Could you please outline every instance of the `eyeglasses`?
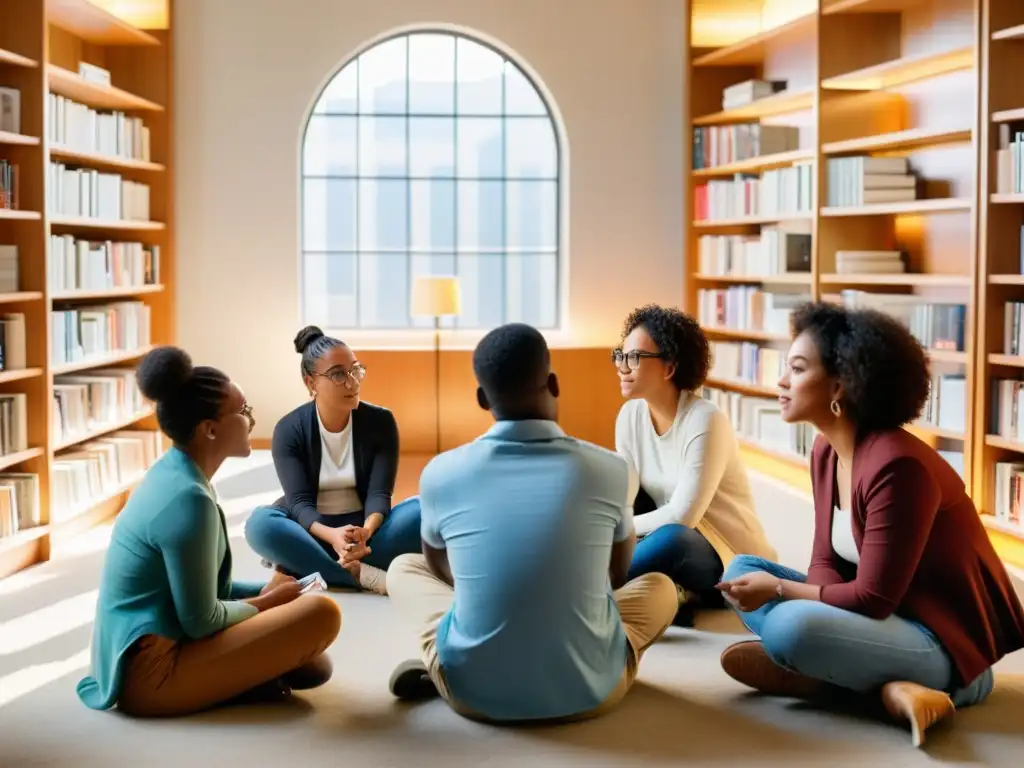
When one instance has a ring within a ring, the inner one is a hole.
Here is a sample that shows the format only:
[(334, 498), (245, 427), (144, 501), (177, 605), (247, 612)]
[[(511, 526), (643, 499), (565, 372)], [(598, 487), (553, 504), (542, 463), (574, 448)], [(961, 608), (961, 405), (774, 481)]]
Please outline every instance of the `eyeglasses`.
[(245, 403), (239, 411), (238, 413), (244, 416), (249, 419), (253, 419), (253, 408), (249, 403)]
[(366, 367), (359, 363), (356, 363), (348, 370), (341, 368), (333, 368), (325, 373), (316, 373), (315, 375), (326, 378), (336, 385), (340, 385), (345, 384), (350, 375), (355, 382), (360, 382), (364, 379), (367, 372)]
[(663, 359), (664, 353), (654, 353), (635, 350), (625, 353), (620, 349), (614, 349), (611, 354), (611, 359), (616, 368), (621, 368), (624, 360), (632, 371), (638, 368), (640, 364), (640, 360), (644, 358)]

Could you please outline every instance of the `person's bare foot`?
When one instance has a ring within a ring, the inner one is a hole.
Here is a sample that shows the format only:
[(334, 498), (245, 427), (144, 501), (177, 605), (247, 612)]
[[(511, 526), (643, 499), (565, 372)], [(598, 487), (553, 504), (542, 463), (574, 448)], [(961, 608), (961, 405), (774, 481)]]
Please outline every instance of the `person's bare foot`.
[(911, 729), (913, 746), (920, 748), (923, 744), (925, 732), (931, 726), (955, 714), (955, 705), (947, 693), (929, 688), (912, 682), (896, 681), (885, 684), (881, 691), (881, 698), (887, 712), (895, 719), (909, 722)]
[(721, 655), (722, 668), (733, 679), (758, 691), (768, 695), (798, 698), (813, 698), (825, 690), (826, 684), (816, 679), (785, 669), (774, 662), (768, 655), (760, 641), (744, 641), (730, 646)]

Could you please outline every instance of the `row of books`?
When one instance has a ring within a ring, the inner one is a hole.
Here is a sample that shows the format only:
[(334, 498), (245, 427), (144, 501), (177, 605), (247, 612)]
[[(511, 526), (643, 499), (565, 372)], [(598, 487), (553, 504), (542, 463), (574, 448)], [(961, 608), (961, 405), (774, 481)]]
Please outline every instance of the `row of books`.
[(888, 157), (855, 156), (829, 159), (827, 163), (827, 206), (852, 207), (875, 204), (911, 201), (917, 199), (917, 179), (910, 171), (907, 157)]
[(95, 440), (89, 441), (57, 455), (52, 467), (52, 490), (50, 522), (56, 524), (66, 522), (103, 499), (125, 489), (139, 480), (160, 455), (161, 445), (159, 433), (151, 430), (121, 430)]
[(1024, 381), (1013, 379), (992, 379), (990, 382), (991, 406), (989, 414), (989, 432), (1012, 441), (1024, 443)]
[(726, 381), (775, 388), (785, 370), (786, 362), (786, 351), (750, 342), (722, 342), (714, 341), (710, 343), (712, 358), (712, 363), (709, 373), (710, 378)]
[(20, 171), (18, 165), (0, 157), (0, 210), (20, 210)]
[(873, 293), (856, 290), (845, 290), (840, 293), (844, 305), (851, 308), (871, 308), (885, 312), (900, 320), (926, 349), (961, 352), (965, 350), (966, 317), (967, 309), (965, 304), (950, 302), (934, 302), (919, 296), (903, 294)]
[(19, 255), (18, 246), (10, 244), (0, 244), (0, 294), (7, 293), (14, 293), (20, 291), (20, 278)]
[(0, 455), (8, 455), (28, 449), (27, 400), (27, 394), (20, 392), (0, 393)]
[(5, 472), (0, 474), (0, 540), (40, 525), (41, 520), (40, 509), (40, 492), (39, 475), (32, 473)]
[(695, 219), (699, 221), (728, 219), (759, 216), (771, 216), (804, 215), (813, 212), (813, 165), (809, 163), (799, 163), (789, 167), (765, 171), (759, 176), (751, 174), (737, 174), (730, 180), (712, 180), (696, 187), (694, 193)]
[(159, 267), (160, 247), (134, 242), (94, 241), (78, 239), (70, 235), (51, 235), (48, 253), (48, 278), (50, 291), (101, 290), (159, 284)]
[(69, 167), (62, 162), (50, 162), (47, 177), (47, 202), (49, 214), (97, 219), (105, 221), (150, 221), (150, 189), (148, 185), (126, 179), (119, 174), (101, 172), (94, 169)]
[(731, 286), (724, 289), (702, 289), (698, 291), (698, 321), (705, 326), (715, 328), (733, 328), (785, 335), (790, 331), (790, 316), (796, 307), (810, 300), (808, 293), (767, 292), (756, 286)]
[(916, 423), (959, 433), (966, 432), (967, 396), (965, 375), (959, 374), (936, 373), (931, 376), (929, 396)]
[(812, 240), (810, 221), (781, 222), (778, 226), (762, 227), (759, 235), (705, 235), (698, 239), (698, 256), (699, 272), (704, 275), (723, 276), (768, 276), (810, 272)]
[(27, 367), (26, 326), (26, 319), (24, 313), (7, 313), (0, 316), (0, 371), (22, 370)]
[(1004, 341), (1003, 346), (1004, 354), (1014, 356), (1024, 355), (1024, 306), (1024, 301), (1010, 301), (1004, 303)]
[(55, 377), (53, 389), (53, 440), (58, 444), (65, 444), (88, 435), (111, 424), (117, 424), (143, 411), (145, 404), (136, 382), (134, 370), (129, 368), (94, 369), (87, 373)]
[(906, 264), (907, 258), (905, 253), (898, 251), (864, 250), (840, 250), (835, 253), (835, 270), (837, 274), (901, 274), (906, 272)]
[(998, 147), (996, 153), (996, 192), (1002, 194), (1020, 194), (1024, 192), (1024, 131), (1020, 131), (1020, 124), (1001, 123), (998, 127)]
[(0, 86), (0, 131), (17, 134), (21, 134), (21, 123), (20, 119), (21, 111), (21, 94), (17, 88)]
[(693, 128), (693, 170), (713, 168), (735, 162), (799, 149), (799, 129), (791, 126), (763, 125), (754, 123), (721, 126), (698, 126)]
[(150, 131), (139, 117), (131, 117), (120, 111), (99, 111), (61, 95), (50, 92), (47, 102), (49, 139), (52, 145), (74, 151), (135, 160), (150, 161)]
[(790, 424), (782, 420), (781, 408), (777, 400), (754, 396), (749, 396), (712, 387), (703, 387), (703, 398), (714, 403), (729, 419), (737, 436), (774, 452), (795, 458), (806, 459), (810, 455), (817, 432), (813, 426), (806, 423)]
[(768, 97), (785, 90), (788, 82), (784, 80), (776, 80), (772, 81), (756, 79), (752, 79), (724, 87), (722, 94), (722, 110), (735, 109), (752, 103), (760, 99)]
[(1024, 517), (1022, 517), (1022, 496), (1024, 496), (1024, 463), (1016, 462), (996, 462), (995, 470), (994, 516), (998, 522), (1006, 526), (1024, 532)]
[(119, 352), (130, 352), (147, 347), (150, 343), (150, 308), (141, 301), (123, 301), (101, 305), (54, 311), (51, 314), (51, 363), (56, 366), (86, 361), (107, 356)]

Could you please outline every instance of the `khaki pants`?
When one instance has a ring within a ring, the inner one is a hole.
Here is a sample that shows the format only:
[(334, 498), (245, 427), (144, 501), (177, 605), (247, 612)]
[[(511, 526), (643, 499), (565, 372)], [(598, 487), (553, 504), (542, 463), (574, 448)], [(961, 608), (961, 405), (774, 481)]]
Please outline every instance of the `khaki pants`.
[[(390, 598), (419, 632), (421, 657), (429, 675), (441, 695), (457, 713), (473, 719), (486, 720), (481, 716), (472, 712), (453, 699), (439, 662), (436, 644), (436, 635), (439, 622), (452, 606), (454, 599), (454, 589), (434, 575), (422, 555), (406, 554), (393, 561), (387, 572), (387, 585)], [(673, 621), (678, 609), (679, 600), (676, 587), (666, 575), (650, 572), (633, 580), (614, 592), (628, 643), (626, 666), (621, 679), (605, 701), (593, 710), (561, 720), (580, 720), (600, 715), (617, 705), (634, 683), (640, 660), (647, 648), (660, 638)]]
[(340, 631), (342, 613), (334, 600), (323, 594), (302, 595), (288, 604), (265, 611), (204, 639), (177, 641), (154, 635), (146, 635), (134, 644), (126, 659), (117, 705), (119, 710), (136, 716), (169, 716), (189, 714), (226, 701), (299, 668), (315, 659), (329, 647)]

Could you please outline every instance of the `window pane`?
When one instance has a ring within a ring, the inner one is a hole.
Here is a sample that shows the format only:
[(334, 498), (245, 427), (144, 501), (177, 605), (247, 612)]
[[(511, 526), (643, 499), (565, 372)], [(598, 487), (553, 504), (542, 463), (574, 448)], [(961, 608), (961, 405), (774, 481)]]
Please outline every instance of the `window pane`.
[(356, 325), (356, 255), (351, 253), (307, 253), (304, 258), (303, 273), (304, 292), (303, 301), (305, 322), (321, 325), (330, 328), (347, 328)]
[(459, 37), (457, 43), (457, 109), (459, 114), (474, 114), (481, 115), (500, 114), (502, 110), (503, 72), (503, 59), (493, 50), (471, 40)]
[(365, 253), (359, 253), (359, 324), (364, 327), (375, 328), (408, 327), (410, 323), (409, 312), (410, 287), (408, 278), (409, 256), (403, 253)]
[(501, 178), (503, 174), (503, 120), (499, 118), (459, 118), (456, 135), (458, 156), (457, 175), (461, 178), (476, 178), (480, 177)]
[(557, 183), (552, 181), (509, 181), (506, 187), (506, 241), (510, 250), (557, 250)]
[(357, 172), (357, 162), (356, 117), (351, 117), (313, 115), (308, 124), (303, 149), (303, 174), (309, 176), (339, 175), (354, 176)]
[(541, 178), (554, 179), (557, 175), (557, 155), (555, 138), (552, 121), (546, 117), (533, 118), (528, 117), (506, 120), (505, 127), (507, 139), (506, 150), (506, 173), (509, 178)]
[(356, 246), (356, 220), (357, 212), (356, 181), (348, 179), (306, 179), (304, 183), (303, 201), (303, 248), (308, 251), (325, 250), (354, 250)]
[(357, 111), (358, 61), (353, 61), (348, 64), (332, 78), (323, 91), (314, 109), (314, 114), (337, 113), (353, 113)]
[(417, 177), (455, 177), (455, 126), (453, 118), (409, 118), (409, 155), (410, 175)]
[(359, 111), (365, 113), (404, 113), (406, 109), (406, 64), (407, 36), (402, 36), (380, 43), (359, 56)]
[(406, 117), (360, 117), (359, 122), (359, 144), (358, 155), (360, 176), (406, 176), (408, 171), (407, 154)]
[(515, 64), (505, 60), (504, 64), (505, 86), (505, 113), (509, 115), (529, 115), (548, 116), (548, 111), (535, 87)]
[(434, 180), (410, 181), (410, 193), (411, 251), (452, 251), (455, 247), (455, 181), (434, 179)]
[(499, 254), (458, 254), (457, 259), (457, 268), (462, 294), (462, 313), (457, 320), (457, 326), (461, 328), (487, 328), (501, 325), (504, 321), (504, 257)]
[(455, 40), (450, 34), (420, 34), (409, 36), (409, 112), (415, 114), (455, 114)]
[(511, 254), (507, 257), (506, 278), (506, 313), (505, 322), (524, 322), (544, 329), (557, 326), (558, 256), (553, 253), (540, 254)]
[(406, 250), (408, 235), (408, 180), (376, 180), (364, 179), (359, 181), (359, 246), (361, 250)]
[(497, 251), (503, 250), (504, 232), (504, 181), (487, 181), (481, 182), (459, 180), (458, 185), (457, 217), (458, 223), (458, 251), (478, 251), (490, 249)]

